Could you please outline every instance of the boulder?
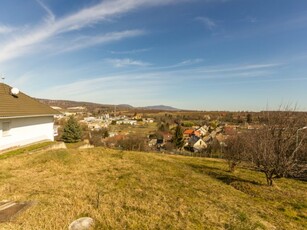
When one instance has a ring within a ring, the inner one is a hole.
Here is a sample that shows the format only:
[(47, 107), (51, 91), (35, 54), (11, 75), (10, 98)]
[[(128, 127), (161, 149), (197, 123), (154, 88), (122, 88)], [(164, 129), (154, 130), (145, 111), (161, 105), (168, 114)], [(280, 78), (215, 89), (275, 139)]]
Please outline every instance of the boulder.
[(94, 226), (94, 220), (92, 218), (88, 217), (84, 217), (80, 218), (74, 221), (69, 225), (68, 229), (71, 230), (87, 230), (92, 229), (90, 228)]

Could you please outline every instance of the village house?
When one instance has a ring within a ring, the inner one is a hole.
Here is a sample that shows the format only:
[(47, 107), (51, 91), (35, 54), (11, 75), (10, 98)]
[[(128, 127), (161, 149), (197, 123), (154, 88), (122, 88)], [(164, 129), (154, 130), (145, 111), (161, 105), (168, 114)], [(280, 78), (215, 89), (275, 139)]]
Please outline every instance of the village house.
[(154, 119), (150, 118), (143, 118), (142, 121), (146, 123), (153, 123), (154, 121)]
[(54, 116), (61, 113), (21, 92), (17, 88), (13, 88), (3, 83), (0, 83), (0, 150), (21, 146), (45, 140), (54, 141), (54, 134), (57, 133), (54, 129)]
[(202, 135), (200, 136), (205, 136), (208, 132), (209, 131), (209, 127), (205, 125), (201, 127), (196, 130), (197, 131)]
[(142, 114), (136, 114), (131, 118), (137, 120), (143, 119), (142, 118)]
[(201, 135), (202, 134), (198, 131), (193, 130), (195, 129), (187, 129), (183, 132), (183, 136), (185, 140), (188, 140), (190, 137), (195, 136), (200, 137)]
[(117, 120), (116, 123), (118, 125), (124, 124), (133, 125), (137, 125), (137, 121), (135, 120), (123, 119), (125, 120)]
[(205, 149), (207, 148), (207, 144), (200, 138), (193, 146), (194, 152), (200, 152)]
[(207, 148), (207, 144), (199, 137), (194, 135), (193, 136), (192, 135), (186, 144), (185, 143), (185, 148), (194, 152), (200, 152), (205, 149)]
[(157, 144), (157, 139), (156, 138), (154, 139), (150, 139), (148, 142), (148, 146), (152, 148), (156, 146)]

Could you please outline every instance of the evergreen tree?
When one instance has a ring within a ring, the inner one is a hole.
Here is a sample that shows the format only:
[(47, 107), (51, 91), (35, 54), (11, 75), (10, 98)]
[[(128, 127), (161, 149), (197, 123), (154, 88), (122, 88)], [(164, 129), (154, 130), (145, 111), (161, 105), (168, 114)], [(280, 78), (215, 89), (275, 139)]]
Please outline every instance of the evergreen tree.
[(77, 142), (81, 140), (82, 132), (81, 128), (77, 121), (76, 120), (73, 116), (70, 116), (69, 120), (66, 123), (64, 127), (62, 138), (62, 140), (66, 143), (73, 143)]
[(174, 137), (173, 142), (176, 148), (178, 149), (182, 148), (184, 144), (183, 133), (181, 126), (178, 124), (176, 128)]
[(158, 131), (164, 132), (168, 132), (169, 130), (169, 123), (161, 122), (158, 127)]

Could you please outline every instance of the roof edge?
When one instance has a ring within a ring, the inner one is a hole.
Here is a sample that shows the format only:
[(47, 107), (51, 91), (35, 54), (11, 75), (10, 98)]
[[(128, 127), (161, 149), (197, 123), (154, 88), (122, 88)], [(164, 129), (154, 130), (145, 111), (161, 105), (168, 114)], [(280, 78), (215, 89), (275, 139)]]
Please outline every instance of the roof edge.
[(43, 114), (41, 115), (32, 115), (18, 116), (14, 116), (0, 117), (0, 121), (2, 119), (6, 119), (19, 118), (23, 118), (38, 117), (46, 117), (53, 116), (53, 117), (59, 114)]

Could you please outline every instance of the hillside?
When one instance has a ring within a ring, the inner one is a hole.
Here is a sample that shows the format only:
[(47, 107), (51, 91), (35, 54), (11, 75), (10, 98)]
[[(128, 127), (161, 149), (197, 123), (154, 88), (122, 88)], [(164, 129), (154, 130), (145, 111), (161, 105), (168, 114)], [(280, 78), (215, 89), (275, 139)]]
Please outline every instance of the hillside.
[(276, 187), (271, 188), (265, 185), (265, 180), (262, 174), (243, 169), (232, 175), (227, 172), (227, 166), (224, 162), (217, 160), (166, 155), (149, 153), (127, 152), (98, 148), (86, 150), (79, 150), (72, 148), (67, 150), (45, 151), (32, 154), (23, 154), (1, 159), (0, 180), (0, 200), (34, 201), (37, 203), (24, 212), (12, 223), (0, 223), (0, 229), (66, 229), (70, 222), (79, 217), (90, 216), (96, 220), (96, 229), (245, 229), (307, 229), (307, 202), (306, 197), (307, 183), (288, 179), (280, 179), (276, 181)]
[[(71, 107), (77, 107), (82, 106), (86, 107), (90, 110), (91, 109), (97, 108), (114, 109), (114, 105), (106, 104), (95, 103), (89, 102), (74, 101), (66, 100), (60, 100), (42, 99), (38, 99), (40, 102), (46, 104), (50, 106), (55, 106), (60, 107), (64, 109)], [(133, 108), (132, 106), (128, 105), (117, 105), (118, 109), (129, 109)]]
[(97, 108), (101, 108), (114, 110), (115, 105), (117, 110), (150, 110), (169, 111), (178, 111), (179, 109), (170, 106), (160, 105), (149, 106), (141, 107), (134, 107), (128, 104), (122, 104), (116, 105), (104, 104), (88, 102), (77, 101), (65, 100), (61, 100), (41, 99), (36, 99), (38, 100), (42, 103), (46, 104), (50, 106), (55, 106), (60, 107), (64, 109), (71, 107), (74, 107), (83, 106), (90, 110)]

